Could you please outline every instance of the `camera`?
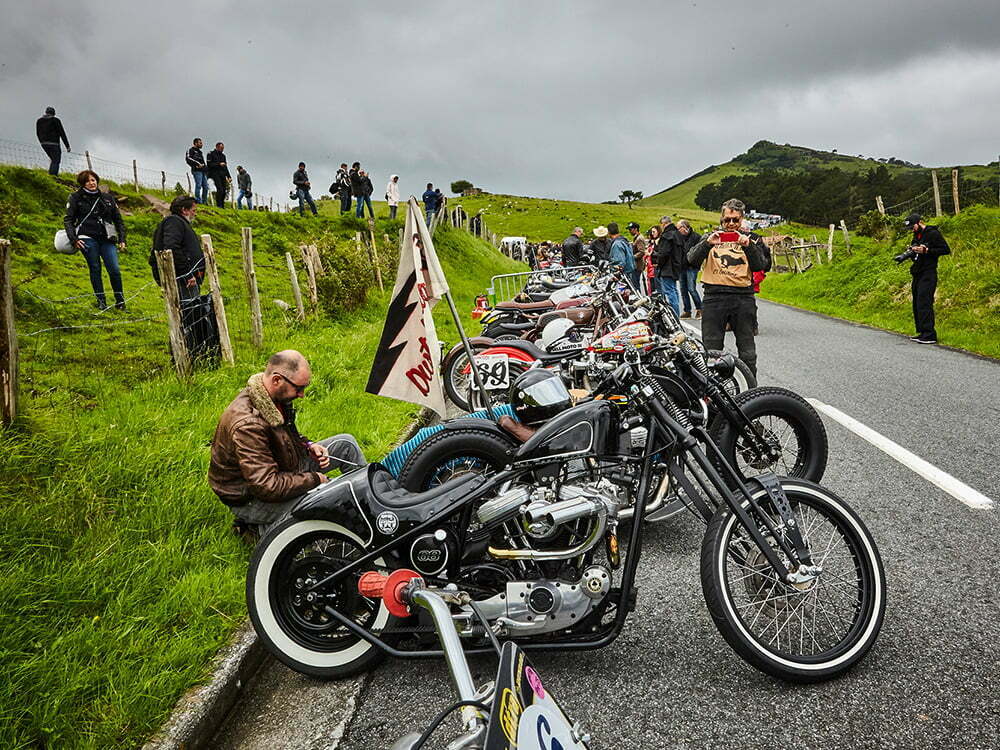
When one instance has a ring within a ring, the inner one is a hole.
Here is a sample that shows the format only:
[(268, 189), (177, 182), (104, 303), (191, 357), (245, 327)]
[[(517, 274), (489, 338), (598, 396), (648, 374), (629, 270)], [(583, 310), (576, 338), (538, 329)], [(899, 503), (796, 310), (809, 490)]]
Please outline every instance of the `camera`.
[(917, 254), (912, 245), (903, 252), (899, 254), (894, 256), (893, 259), (896, 263), (901, 263), (907, 260), (916, 260)]

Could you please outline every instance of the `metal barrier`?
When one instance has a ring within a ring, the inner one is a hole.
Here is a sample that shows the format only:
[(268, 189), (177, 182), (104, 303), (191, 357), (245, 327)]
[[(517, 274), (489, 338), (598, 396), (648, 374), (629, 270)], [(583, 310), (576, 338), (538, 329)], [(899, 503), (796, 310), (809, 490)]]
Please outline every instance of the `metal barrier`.
[(596, 268), (589, 265), (566, 268), (559, 267), (555, 268), (499, 275), (492, 277), (490, 287), (486, 290), (492, 308), (499, 302), (512, 300), (530, 284), (536, 282), (540, 283), (541, 279), (547, 277), (555, 281), (575, 281), (582, 276), (596, 272)]

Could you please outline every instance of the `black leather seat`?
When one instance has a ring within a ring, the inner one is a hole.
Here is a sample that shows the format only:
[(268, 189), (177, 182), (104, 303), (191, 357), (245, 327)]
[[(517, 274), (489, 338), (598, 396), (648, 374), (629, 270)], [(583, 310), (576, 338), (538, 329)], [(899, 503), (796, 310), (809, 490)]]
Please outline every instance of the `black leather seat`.
[(555, 291), (569, 286), (576, 282), (549, 280), (544, 278), (539, 281), (544, 288)]
[(405, 490), (385, 467), (373, 465), (370, 477), (370, 484), (373, 496), (382, 506), (397, 508), (408, 508), (435, 501), (443, 506), (456, 501), (468, 495), (487, 481), (484, 476), (477, 474), (466, 474), (423, 492), (416, 493)]

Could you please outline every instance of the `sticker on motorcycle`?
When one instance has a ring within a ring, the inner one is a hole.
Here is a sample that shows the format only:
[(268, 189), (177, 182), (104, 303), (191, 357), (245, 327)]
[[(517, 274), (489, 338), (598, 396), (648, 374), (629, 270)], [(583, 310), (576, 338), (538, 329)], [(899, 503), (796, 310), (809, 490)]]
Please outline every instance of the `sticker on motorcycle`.
[(501, 390), (510, 388), (510, 378), (509, 357), (504, 354), (492, 354), (475, 356), (475, 364), (484, 388), (488, 390)]
[(397, 530), (399, 523), (398, 516), (394, 513), (390, 511), (386, 511), (378, 515), (376, 522), (379, 532), (385, 535), (391, 535)]

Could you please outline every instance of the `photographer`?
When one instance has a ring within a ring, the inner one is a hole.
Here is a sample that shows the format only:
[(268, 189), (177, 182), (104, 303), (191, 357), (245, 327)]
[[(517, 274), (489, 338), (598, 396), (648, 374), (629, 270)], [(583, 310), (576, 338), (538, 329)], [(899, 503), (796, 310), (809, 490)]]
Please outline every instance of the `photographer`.
[(937, 264), (939, 256), (950, 254), (950, 248), (937, 227), (924, 222), (920, 214), (913, 213), (905, 220), (905, 226), (914, 232), (910, 248), (894, 258), (897, 263), (907, 260), (913, 261), (910, 270), (912, 277), (911, 289), (914, 321), (917, 334), (910, 339), (922, 344), (937, 344), (933, 304), (937, 282)]

